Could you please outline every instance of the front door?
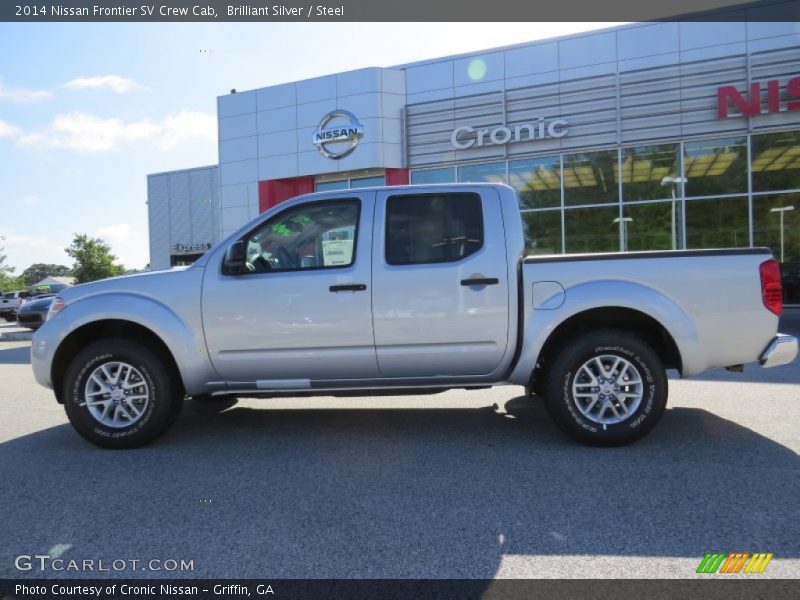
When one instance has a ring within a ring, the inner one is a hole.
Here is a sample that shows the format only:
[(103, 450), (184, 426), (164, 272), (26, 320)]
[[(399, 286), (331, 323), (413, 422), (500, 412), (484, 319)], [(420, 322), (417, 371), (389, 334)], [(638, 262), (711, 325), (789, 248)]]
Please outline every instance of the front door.
[(491, 188), (475, 188), (475, 191), (395, 192), (378, 192), (376, 202), (376, 229), (373, 253), (373, 314), (377, 355), (381, 376), (388, 377), (470, 376), (490, 374), (497, 368), (507, 350), (509, 327), (509, 278), (514, 272), (508, 265), (500, 201), (497, 191)]
[(218, 259), (208, 264), (203, 286), (202, 307), (207, 346), (214, 366), (223, 379), (230, 382), (258, 382), (257, 387), (265, 389), (289, 389), (307, 387), (311, 380), (376, 377), (378, 373), (371, 315), (371, 237), (374, 206), (374, 192), (338, 194), (330, 198), (291, 205), (253, 228), (242, 240), (246, 248), (246, 263), (241, 273), (226, 273)]

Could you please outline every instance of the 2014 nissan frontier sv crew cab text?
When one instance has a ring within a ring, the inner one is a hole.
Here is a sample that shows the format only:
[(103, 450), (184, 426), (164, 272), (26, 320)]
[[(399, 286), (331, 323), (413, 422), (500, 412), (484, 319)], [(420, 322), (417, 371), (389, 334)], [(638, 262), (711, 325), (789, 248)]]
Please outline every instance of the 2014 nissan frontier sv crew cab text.
[(192, 267), (113, 278), (61, 291), (32, 342), (32, 364), (37, 382), (53, 389), (75, 429), (89, 441), (107, 448), (140, 447), (162, 434), (176, 421), (185, 397), (312, 395), (368, 395), (436, 392), (446, 389), (515, 384), (543, 397), (550, 415), (562, 430), (577, 440), (596, 445), (623, 445), (642, 437), (658, 423), (667, 402), (666, 369), (676, 369), (684, 378), (714, 367), (740, 368), (748, 362), (774, 367), (795, 360), (798, 339), (777, 333), (782, 293), (778, 265), (766, 248), (525, 257), (523, 229), (515, 190), (504, 185), (463, 184), (342, 190), (298, 197), (275, 206), (208, 251)]

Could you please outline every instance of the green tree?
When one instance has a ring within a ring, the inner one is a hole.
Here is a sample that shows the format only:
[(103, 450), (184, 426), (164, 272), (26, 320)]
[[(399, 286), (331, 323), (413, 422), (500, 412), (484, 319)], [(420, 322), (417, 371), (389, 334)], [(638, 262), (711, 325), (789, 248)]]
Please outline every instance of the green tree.
[(109, 246), (101, 239), (89, 237), (85, 234), (75, 234), (71, 246), (66, 249), (67, 254), (75, 260), (72, 270), (77, 284), (83, 283), (120, 275), (125, 272), (124, 266), (116, 264), (117, 257), (112, 254)]
[[(0, 245), (0, 292), (20, 290), (25, 287), (20, 278), (13, 275), (15, 268), (5, 264), (7, 256), (3, 252), (4, 248)], [(0, 235), (0, 241), (6, 239)]]
[(62, 265), (39, 263), (34, 263), (23, 271), (20, 276), (26, 286), (30, 286), (47, 277), (56, 277), (71, 276), (72, 272), (69, 267)]

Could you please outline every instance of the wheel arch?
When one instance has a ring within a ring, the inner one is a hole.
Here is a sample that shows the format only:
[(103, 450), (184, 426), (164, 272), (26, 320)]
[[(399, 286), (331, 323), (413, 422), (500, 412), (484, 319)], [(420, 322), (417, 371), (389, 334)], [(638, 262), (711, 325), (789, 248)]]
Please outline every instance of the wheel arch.
[(538, 393), (543, 379), (542, 375), (552, 357), (566, 341), (573, 338), (577, 335), (600, 329), (619, 329), (636, 335), (653, 348), (667, 369), (675, 369), (683, 373), (683, 362), (680, 350), (673, 336), (664, 325), (652, 316), (634, 308), (619, 306), (605, 306), (585, 310), (572, 315), (560, 323), (546, 339), (537, 358), (536, 366), (530, 376), (530, 385)]
[(171, 372), (175, 373), (182, 389), (185, 390), (183, 378), (177, 362), (173, 354), (165, 342), (153, 331), (142, 324), (127, 320), (115, 318), (98, 320), (87, 323), (79, 327), (66, 336), (59, 345), (54, 355), (51, 367), (51, 379), (55, 395), (58, 402), (63, 404), (63, 380), (71, 359), (81, 350), (94, 341), (105, 338), (120, 337), (138, 342), (152, 350), (165, 362)]

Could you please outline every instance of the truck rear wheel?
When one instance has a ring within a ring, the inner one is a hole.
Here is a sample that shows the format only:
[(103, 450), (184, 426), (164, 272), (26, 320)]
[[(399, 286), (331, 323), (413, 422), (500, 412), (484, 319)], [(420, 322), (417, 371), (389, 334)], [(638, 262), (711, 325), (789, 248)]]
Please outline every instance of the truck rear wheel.
[(616, 446), (628, 444), (641, 438), (657, 424), (665, 410), (668, 392), (668, 382), (663, 364), (652, 348), (638, 337), (625, 331), (608, 329), (588, 333), (568, 342), (559, 349), (553, 359), (544, 384), (546, 408), (555, 422), (567, 435), (581, 442), (598, 446)]
[(182, 406), (183, 394), (175, 375), (165, 365), (163, 359), (145, 345), (126, 339), (103, 339), (92, 344), (76, 355), (68, 368), (64, 382), (65, 407), (68, 418), (80, 435), (97, 446), (114, 449), (134, 448), (145, 445), (164, 433), (176, 420)]

